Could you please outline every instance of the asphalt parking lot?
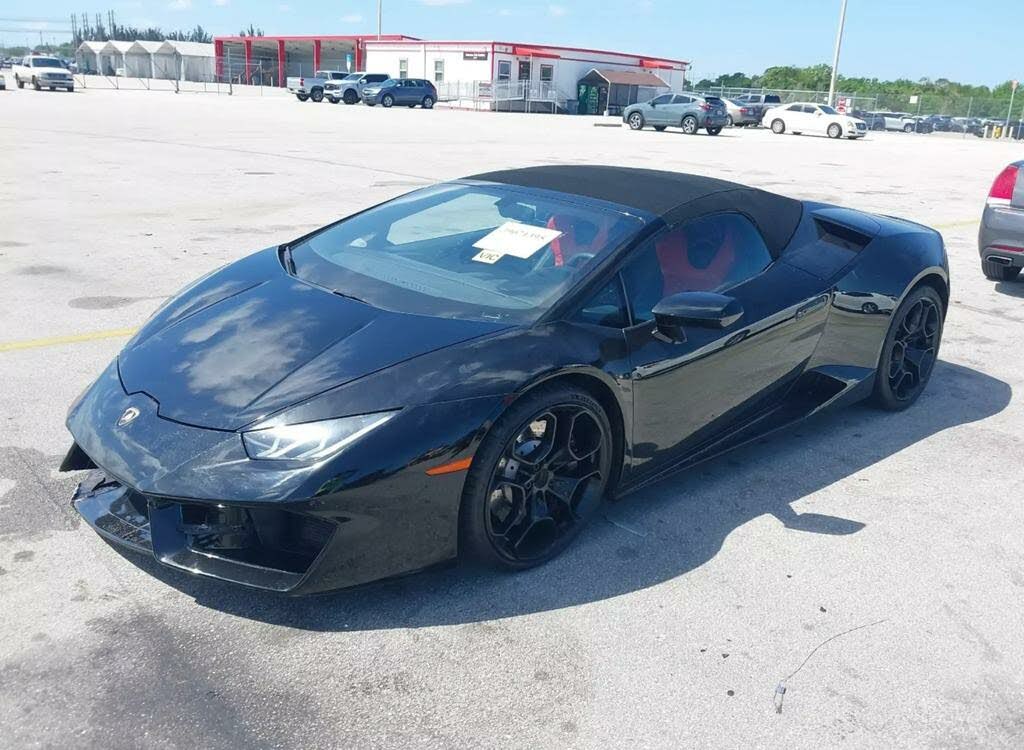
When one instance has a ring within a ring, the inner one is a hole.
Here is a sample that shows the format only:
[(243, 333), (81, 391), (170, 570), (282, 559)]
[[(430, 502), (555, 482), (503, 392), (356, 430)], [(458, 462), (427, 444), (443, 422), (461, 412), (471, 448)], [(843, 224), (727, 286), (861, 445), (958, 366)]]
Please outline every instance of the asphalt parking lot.
[[(975, 245), (976, 223), (991, 180), (1022, 146), (938, 135), (871, 134), (861, 143), (729, 129), (716, 138), (599, 127), (586, 118), (301, 104), (286, 96), (253, 97), (86, 90), (73, 94), (0, 91), (0, 266), (4, 303), (0, 310), (0, 729), (6, 747), (822, 747), (1020, 747), (1024, 742), (1024, 477), (1023, 284), (995, 284), (982, 278)], [(699, 172), (781, 192), (927, 222), (944, 232), (950, 256), (953, 295), (940, 362), (922, 400), (906, 414), (882, 414), (860, 406), (826, 416), (657, 484), (611, 507), (567, 555), (529, 574), (505, 575), (458, 566), (354, 591), (301, 600), (279, 598), (180, 575), (104, 544), (67, 505), (76, 480), (55, 470), (71, 440), (62, 425), (67, 405), (105, 366), (128, 336), (166, 297), (200, 274), (253, 251), (292, 238), (344, 214), (433, 181), (504, 167), (562, 163), (606, 163)], [(787, 686), (782, 713), (772, 705), (777, 684)]]

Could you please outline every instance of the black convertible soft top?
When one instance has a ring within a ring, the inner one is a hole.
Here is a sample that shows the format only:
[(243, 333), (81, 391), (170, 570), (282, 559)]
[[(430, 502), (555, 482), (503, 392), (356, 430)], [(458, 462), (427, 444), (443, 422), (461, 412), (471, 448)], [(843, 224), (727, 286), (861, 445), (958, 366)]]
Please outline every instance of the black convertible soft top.
[(531, 167), (478, 174), (467, 179), (544, 189), (593, 198), (644, 211), (659, 216), (671, 225), (687, 219), (711, 213), (734, 211), (745, 215), (752, 220), (761, 232), (771, 252), (776, 255), (784, 248), (793, 234), (802, 216), (803, 206), (800, 201), (728, 181), (692, 174), (612, 166), (568, 165)]

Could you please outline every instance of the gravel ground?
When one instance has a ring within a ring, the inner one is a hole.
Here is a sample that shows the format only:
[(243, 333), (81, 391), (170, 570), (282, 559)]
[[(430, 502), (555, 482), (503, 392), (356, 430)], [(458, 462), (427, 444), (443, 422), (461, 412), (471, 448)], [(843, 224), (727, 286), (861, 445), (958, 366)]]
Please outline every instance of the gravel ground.
[[(1024, 538), (1022, 421), (1024, 284), (994, 284), (981, 277), (975, 246), (976, 223), (989, 184), (1003, 164), (1022, 155), (1022, 146), (935, 135), (873, 134), (861, 143), (729, 129), (717, 138), (594, 127), (594, 119), (301, 104), (284, 96), (251, 97), (89, 90), (72, 93), (2, 92), (0, 195), (0, 427), (0, 734), (6, 747), (825, 747), (1020, 747), (1024, 742)], [(162, 300), (201, 273), (378, 201), (433, 181), (510, 165), (607, 163), (692, 171), (932, 224), (946, 236), (953, 276), (953, 298), (941, 358), (928, 391), (912, 410), (895, 416), (856, 407), (825, 416), (658, 484), (612, 507), (563, 558), (528, 574), (504, 575), (458, 566), (360, 590), (301, 600), (283, 599), (180, 575), (104, 544), (68, 507), (75, 478), (55, 471), (70, 441), (63, 424), (66, 407)], [(776, 684), (788, 677), (782, 714), (772, 706)]]

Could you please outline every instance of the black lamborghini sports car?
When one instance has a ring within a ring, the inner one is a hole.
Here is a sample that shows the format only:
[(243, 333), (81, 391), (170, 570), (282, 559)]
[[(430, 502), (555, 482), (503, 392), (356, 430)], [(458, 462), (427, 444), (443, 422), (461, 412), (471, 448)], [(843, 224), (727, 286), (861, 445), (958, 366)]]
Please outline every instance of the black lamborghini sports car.
[(70, 409), (67, 425), (75, 440), (61, 469), (90, 471), (72, 498), (79, 513), (107, 540), (148, 553), (173, 568), (269, 590), (308, 594), (419, 570), (462, 554), (514, 570), (546, 562), (571, 542), (602, 502), (827, 408), (869, 397), (883, 409), (903, 410), (921, 395), (937, 357), (949, 295), (948, 265), (941, 235), (917, 223), (789, 198), (706, 177), (613, 167), (561, 166), (494, 172), (425, 188), (371, 208), (287, 244), (257, 252), (196, 282), (158, 310)]

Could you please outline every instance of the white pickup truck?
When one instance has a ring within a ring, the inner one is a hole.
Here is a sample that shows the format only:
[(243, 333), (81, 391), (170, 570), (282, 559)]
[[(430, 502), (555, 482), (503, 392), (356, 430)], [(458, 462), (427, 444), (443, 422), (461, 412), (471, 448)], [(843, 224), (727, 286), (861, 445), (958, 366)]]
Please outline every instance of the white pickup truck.
[(18, 88), (23, 89), (27, 83), (38, 91), (46, 87), (52, 91), (58, 88), (62, 88), (69, 92), (74, 91), (74, 80), (72, 74), (57, 58), (39, 55), (32, 55), (24, 57), (20, 64), (12, 65), (14, 79)]
[(289, 92), (295, 94), (299, 101), (305, 102), (310, 99), (315, 102), (323, 101), (326, 84), (330, 81), (341, 81), (350, 74), (344, 71), (338, 71), (318, 70), (313, 77), (288, 77), (285, 82)]

